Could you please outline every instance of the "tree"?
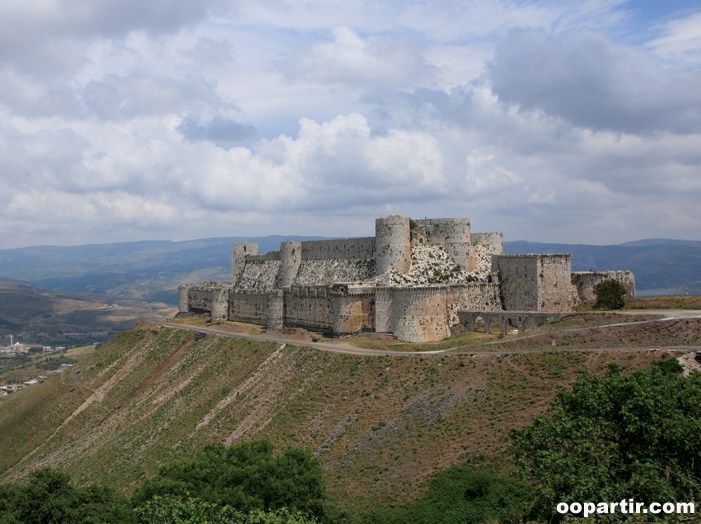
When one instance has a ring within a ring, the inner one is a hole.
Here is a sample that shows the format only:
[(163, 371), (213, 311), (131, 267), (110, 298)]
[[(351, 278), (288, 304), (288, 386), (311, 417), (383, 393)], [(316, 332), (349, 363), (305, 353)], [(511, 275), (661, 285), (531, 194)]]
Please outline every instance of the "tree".
[(572, 390), (559, 393), (550, 405), (548, 416), (536, 416), (532, 426), (510, 432), (512, 442), (508, 450), (523, 474), (539, 481), (534, 511), (541, 518), (557, 520), (556, 505), (561, 502), (614, 501), (631, 498), (639, 502), (659, 501), (701, 501), (701, 372), (685, 378), (670, 365), (656, 366), (622, 375), (617, 365), (612, 365), (607, 375), (581, 375), (573, 384)]
[(626, 288), (619, 281), (611, 279), (607, 279), (600, 282), (594, 286), (594, 292), (597, 298), (595, 307), (599, 309), (621, 309), (625, 304)]
[(495, 521), (506, 524), (519, 521), (524, 515), (532, 495), (532, 488), (524, 482), (483, 469), (478, 469), (468, 466), (455, 466), (438, 474), (432, 481), (428, 492), (424, 498), (404, 506), (375, 508), (363, 516), (362, 524), (478, 524)]
[(91, 486), (80, 488), (74, 487), (69, 476), (62, 472), (48, 468), (43, 468), (30, 473), (25, 479), (0, 486), (0, 524), (61, 524), (65, 523), (78, 524), (123, 523), (134, 522), (133, 514), (123, 498), (111, 489), (105, 487)]
[(276, 510), (284, 507), (321, 517), (324, 513), (322, 503), (326, 496), (321, 466), (317, 459), (313, 459), (309, 450), (291, 447), (275, 457), (272, 442), (265, 439), (249, 442), (244, 442), (228, 447), (221, 444), (210, 444), (192, 461), (175, 461), (167, 465), (135, 491), (131, 501), (134, 506), (142, 506), (154, 497), (174, 496), (185, 500), (189, 497), (220, 506), (229, 506), (237, 511), (248, 512), (255, 510)]

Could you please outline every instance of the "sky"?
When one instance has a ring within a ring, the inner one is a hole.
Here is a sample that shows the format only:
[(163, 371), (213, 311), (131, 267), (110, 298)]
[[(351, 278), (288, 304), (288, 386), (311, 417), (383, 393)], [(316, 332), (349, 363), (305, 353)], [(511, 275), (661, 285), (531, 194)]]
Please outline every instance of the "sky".
[(375, 218), (397, 213), (416, 218), (468, 217), (475, 232), (502, 231), (506, 240), (595, 244), (612, 244), (648, 238), (701, 239), (701, 5), (698, 1), (666, 0), (344, 0), (3, 0), (0, 4), (0, 248), (263, 235), (373, 236)]

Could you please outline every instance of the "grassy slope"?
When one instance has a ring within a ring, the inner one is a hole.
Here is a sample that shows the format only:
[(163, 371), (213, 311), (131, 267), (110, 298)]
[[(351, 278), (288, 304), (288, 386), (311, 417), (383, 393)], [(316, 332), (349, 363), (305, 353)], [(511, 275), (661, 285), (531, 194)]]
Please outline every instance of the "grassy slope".
[(363, 357), (214, 336), (195, 342), (191, 331), (158, 327), (145, 321), (134, 330), (117, 335), (113, 340), (58, 377), (0, 400), (0, 472), (12, 477), (40, 465), (61, 465), (82, 482), (98, 479), (126, 489), (174, 458), (188, 458), (207, 442), (268, 437), (279, 446), (306, 445), (321, 458), (330, 491), (341, 504), (362, 509), (381, 503), (405, 501), (422, 493), (431, 473), (456, 463), (501, 462), (509, 428), (529, 423), (535, 414), (544, 412), (552, 397), (575, 378), (577, 369), (603, 370), (609, 360), (618, 360), (625, 370), (645, 366), (662, 353), (635, 351), (469, 356)]

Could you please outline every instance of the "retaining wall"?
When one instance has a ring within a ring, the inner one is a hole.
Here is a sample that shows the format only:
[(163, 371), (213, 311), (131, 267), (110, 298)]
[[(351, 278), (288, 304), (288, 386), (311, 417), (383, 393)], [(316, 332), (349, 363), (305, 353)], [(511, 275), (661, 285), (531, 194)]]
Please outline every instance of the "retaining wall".
[(593, 289), (595, 285), (606, 279), (611, 279), (619, 281), (626, 289), (626, 294), (625, 298), (635, 298), (635, 271), (629, 270), (620, 270), (618, 271), (596, 271), (574, 272), (571, 275), (571, 283), (575, 288), (580, 300), (585, 301), (596, 301), (596, 296)]

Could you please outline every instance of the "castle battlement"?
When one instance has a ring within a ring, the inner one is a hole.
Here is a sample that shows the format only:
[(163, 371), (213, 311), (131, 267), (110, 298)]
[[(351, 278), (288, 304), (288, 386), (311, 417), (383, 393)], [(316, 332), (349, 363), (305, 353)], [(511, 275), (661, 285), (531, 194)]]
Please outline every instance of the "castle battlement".
[[(265, 325), (269, 328), (296, 327), (342, 335), (368, 331), (388, 332), (403, 340), (416, 342), (439, 340), (449, 335), (452, 323), (458, 321), (458, 312), (497, 312), (502, 311), (567, 312), (577, 300), (586, 299), (593, 293), (593, 285), (604, 278), (615, 278), (625, 284), (634, 297), (634, 272), (571, 273), (571, 254), (503, 255), (503, 233), (472, 233), (468, 218), (410, 219), (399, 214), (375, 219), (375, 237), (306, 241), (283, 241), (279, 250), (259, 254), (257, 242), (234, 243), (231, 258), (232, 286), (213, 282), (179, 287), (179, 313), (192, 312), (209, 315), (214, 320), (224, 319)], [(512, 318), (506, 314), (502, 323)]]

